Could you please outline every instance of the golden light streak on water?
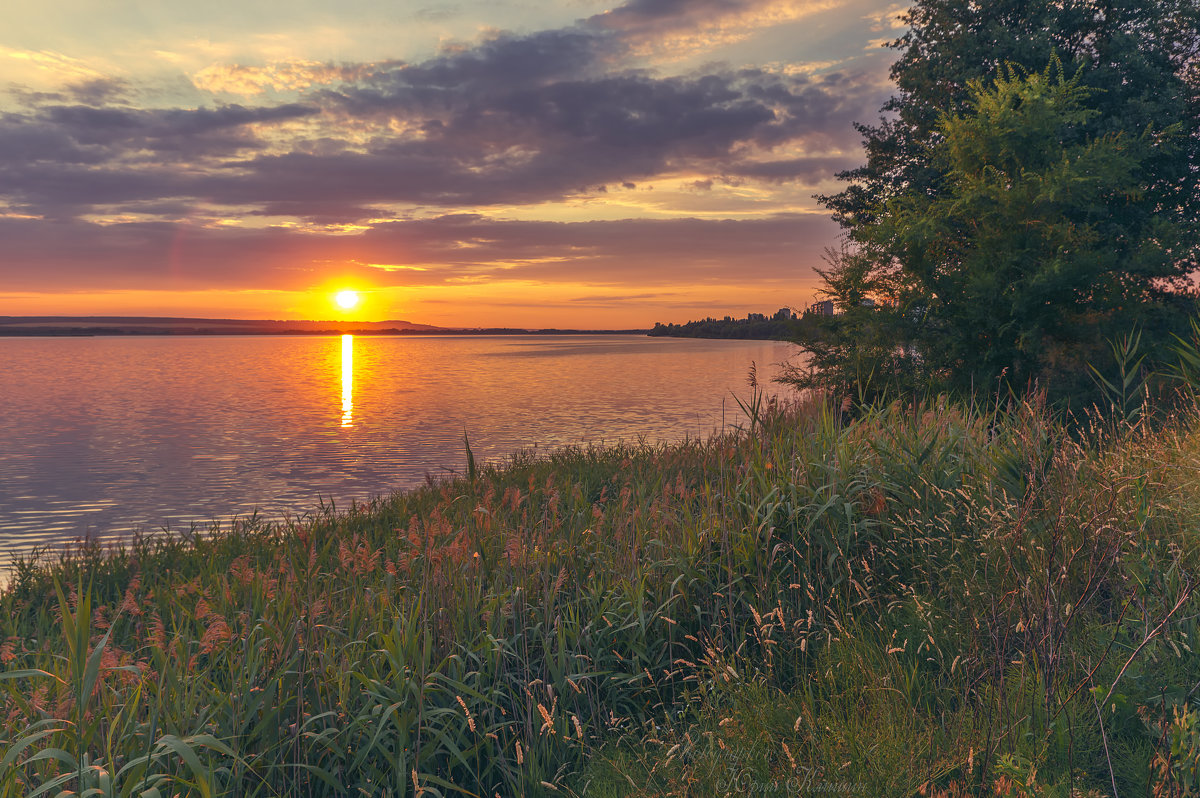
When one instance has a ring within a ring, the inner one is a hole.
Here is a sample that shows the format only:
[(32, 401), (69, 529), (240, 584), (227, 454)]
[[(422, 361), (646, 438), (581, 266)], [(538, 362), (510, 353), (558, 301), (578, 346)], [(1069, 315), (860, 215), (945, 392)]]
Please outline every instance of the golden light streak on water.
[(342, 336), (342, 415), (341, 426), (344, 428), (353, 427), (353, 335), (347, 334)]

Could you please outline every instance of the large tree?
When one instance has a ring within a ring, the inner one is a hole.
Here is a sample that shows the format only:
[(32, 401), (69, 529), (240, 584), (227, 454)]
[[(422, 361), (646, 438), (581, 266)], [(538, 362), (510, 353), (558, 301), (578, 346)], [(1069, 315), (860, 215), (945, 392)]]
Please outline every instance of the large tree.
[[(1192, 0), (919, 0), (904, 15), (909, 30), (891, 45), (902, 53), (890, 70), (899, 92), (883, 108), (884, 117), (875, 125), (859, 124), (867, 161), (861, 167), (838, 176), (850, 183), (843, 192), (820, 198), (851, 235), (867, 223), (887, 200), (899, 193), (937, 190), (942, 173), (926, 159), (927, 148), (936, 140), (939, 115), (965, 111), (970, 81), (991, 79), (1008, 63), (1039, 69), (1057, 57), (1070, 75), (1082, 66), (1081, 85), (1098, 90), (1091, 103), (1098, 112), (1082, 132), (1097, 137), (1117, 131), (1140, 131), (1150, 126), (1182, 125), (1186, 145), (1153, 165), (1154, 185), (1147, 187), (1161, 196), (1163, 211), (1196, 218), (1200, 200), (1200, 5)], [(1197, 255), (1194, 240), (1190, 256)]]
[[(1170, 0), (1150, 3), (1006, 0), (984, 4), (921, 0), (908, 13), (909, 32), (894, 45), (904, 50), (891, 72), (900, 92), (884, 109), (889, 115), (876, 126), (861, 126), (867, 158), (865, 166), (841, 176), (851, 184), (840, 194), (821, 198), (847, 231), (847, 246), (825, 273), (828, 293), (846, 311), (812, 352), (826, 383), (944, 379), (953, 387), (982, 388), (997, 376), (1024, 381), (1069, 373), (1099, 335), (1138, 322), (1156, 331), (1170, 328), (1200, 251), (1200, 4)], [(1045, 67), (1047, 73), (1006, 78), (1011, 65)]]

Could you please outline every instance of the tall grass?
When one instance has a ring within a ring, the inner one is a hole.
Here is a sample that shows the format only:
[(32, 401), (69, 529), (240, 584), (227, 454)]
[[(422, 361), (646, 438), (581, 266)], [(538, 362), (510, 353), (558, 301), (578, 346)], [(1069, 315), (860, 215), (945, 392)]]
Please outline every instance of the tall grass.
[(838, 787), (875, 795), (954, 794), (1003, 789), (1014, 795), (1139, 787), (1183, 795), (1200, 750), (1195, 674), (1197, 470), (1200, 442), (1187, 419), (1156, 429), (1140, 418), (1074, 437), (1035, 401), (990, 415), (943, 403), (873, 408), (849, 425), (819, 402), (784, 408), (751, 396), (754, 420), (745, 431), (675, 446), (578, 449), (496, 465), (470, 462), (470, 476), (334, 513), (331, 508), (283, 523), (248, 522), (178, 538), (138, 537), (110, 550), (88, 545), (51, 561), (20, 563), (0, 601), (0, 796), (36, 794), (286, 796), (351, 795), (731, 794)]

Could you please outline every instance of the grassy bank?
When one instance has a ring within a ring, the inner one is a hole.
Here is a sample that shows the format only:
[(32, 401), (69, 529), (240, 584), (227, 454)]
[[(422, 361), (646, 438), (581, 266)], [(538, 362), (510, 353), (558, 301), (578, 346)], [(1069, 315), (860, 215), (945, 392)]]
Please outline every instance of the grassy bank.
[(472, 470), (472, 476), (351, 509), (278, 524), (252, 523), (183, 539), (142, 538), (114, 551), (86, 550), (50, 567), (21, 567), (0, 601), (0, 797), (92, 791), (96, 795), (770, 795), (836, 791), (872, 795), (1187, 794), (1200, 766), (1196, 579), (1200, 446), (1192, 412), (1165, 426), (1123, 426), (1071, 435), (1032, 403), (995, 416), (937, 405), (879, 409), (846, 426), (820, 407), (760, 408), (750, 430), (699, 444), (575, 451)]

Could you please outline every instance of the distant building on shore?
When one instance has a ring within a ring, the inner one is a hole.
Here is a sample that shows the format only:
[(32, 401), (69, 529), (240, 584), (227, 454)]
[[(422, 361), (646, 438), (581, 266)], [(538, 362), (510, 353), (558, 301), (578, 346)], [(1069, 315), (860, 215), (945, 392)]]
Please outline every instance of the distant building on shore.
[(814, 315), (823, 316), (833, 316), (835, 311), (833, 300), (822, 300), (813, 303), (809, 308), (809, 312)]

